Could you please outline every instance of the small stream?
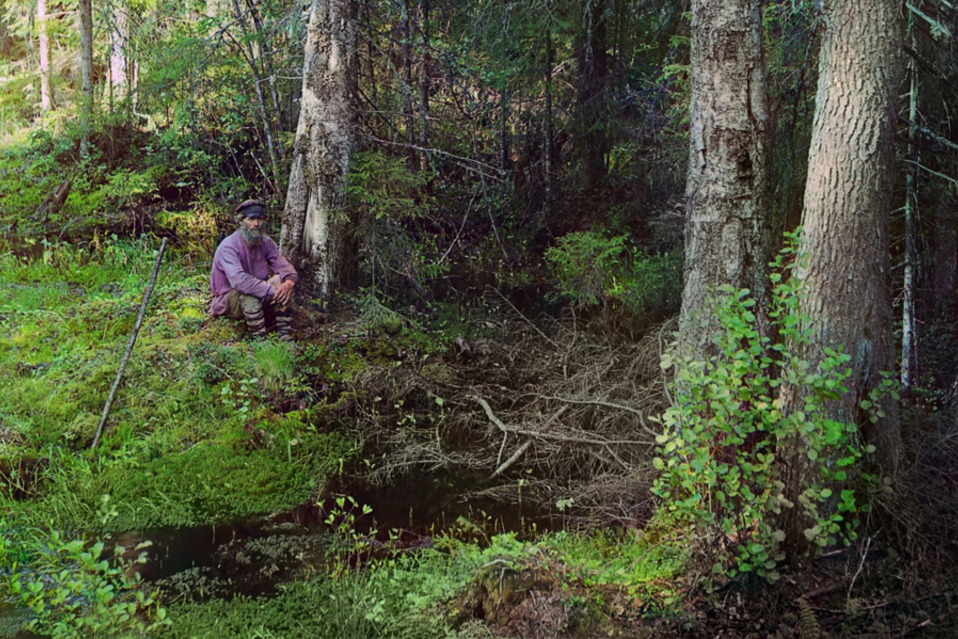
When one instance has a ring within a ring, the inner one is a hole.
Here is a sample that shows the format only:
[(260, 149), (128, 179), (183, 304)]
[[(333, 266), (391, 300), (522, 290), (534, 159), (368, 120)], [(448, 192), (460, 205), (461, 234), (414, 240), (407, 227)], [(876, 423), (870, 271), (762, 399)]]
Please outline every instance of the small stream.
[[(405, 481), (385, 486), (342, 485), (333, 487), (326, 498), (315, 504), (301, 506), (285, 513), (223, 525), (145, 531), (141, 536), (120, 541), (128, 548), (143, 540), (150, 540), (149, 562), (142, 567), (141, 576), (173, 595), (181, 594), (199, 598), (232, 596), (238, 594), (256, 596), (268, 593), (277, 585), (308, 572), (322, 571), (328, 567), (328, 551), (333, 540), (332, 534), (347, 512), (353, 518), (356, 534), (370, 537), (372, 552), (385, 549), (386, 542), (402, 548), (430, 547), (433, 536), (456, 528), (473, 535), (490, 535), (500, 532), (553, 528), (556, 522), (540, 513), (523, 513), (521, 507), (497, 504), (490, 501), (462, 500), (463, 484), (476, 485), (467, 478), (414, 477)], [(344, 507), (337, 506), (337, 495), (344, 496)], [(362, 514), (364, 505), (372, 509), (369, 514)], [(332, 526), (327, 522), (331, 514), (334, 520)]]
[[(268, 595), (278, 584), (329, 569), (329, 550), (335, 540), (333, 531), (345, 512), (353, 512), (356, 534), (370, 536), (370, 552), (385, 552), (385, 541), (402, 548), (430, 547), (433, 536), (453, 530), (476, 537), (510, 531), (546, 530), (557, 525), (551, 517), (535, 512), (524, 513), (520, 506), (505, 505), (486, 500), (466, 500), (461, 497), (466, 489), (475, 487), (479, 478), (418, 476), (386, 486), (372, 486), (346, 483), (329, 488), (327, 497), (316, 504), (303, 505), (287, 512), (224, 524), (183, 528), (156, 529), (115, 535), (113, 540), (131, 551), (139, 543), (149, 540), (152, 544), (147, 550), (148, 561), (136, 568), (144, 580), (161, 588), (169, 601), (181, 598), (201, 599)], [(0, 603), (0, 638), (29, 639), (36, 635), (17, 630), (29, 616), (29, 612)], [(340, 494), (345, 499), (342, 510), (336, 504)], [(327, 522), (331, 513), (335, 520), (332, 528)], [(363, 504), (373, 509), (363, 516)]]

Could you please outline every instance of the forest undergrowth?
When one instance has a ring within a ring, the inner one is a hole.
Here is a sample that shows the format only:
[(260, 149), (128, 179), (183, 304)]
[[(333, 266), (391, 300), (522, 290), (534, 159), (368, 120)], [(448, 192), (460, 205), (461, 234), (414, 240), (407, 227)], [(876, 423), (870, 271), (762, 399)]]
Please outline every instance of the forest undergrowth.
[[(3, 335), (0, 370), (8, 382), (0, 403), (0, 470), (4, 598), (31, 612), (4, 616), (7, 631), (27, 620), (38, 633), (51, 636), (287, 637), (892, 636), (949, 636), (955, 624), (955, 483), (958, 476), (958, 436), (950, 398), (942, 397), (942, 409), (908, 416), (908, 462), (893, 493), (879, 496), (859, 540), (789, 568), (775, 587), (747, 576), (732, 581), (708, 577), (688, 555), (698, 542), (646, 525), (653, 513), (657, 425), (651, 419), (671, 401), (660, 361), (672, 327), (665, 323), (634, 344), (590, 327), (574, 314), (564, 320), (531, 318), (493, 289), (465, 306), (416, 315), (349, 302), (324, 315), (304, 307), (295, 314), (296, 345), (247, 341), (240, 327), (205, 317), (205, 265), (182, 252), (164, 263), (135, 353), (98, 450), (88, 449), (147, 279), (155, 240), (98, 237), (84, 244), (43, 243), (30, 259), (9, 252), (0, 257)], [(307, 537), (284, 538), (289, 550), (236, 546), (231, 557), (266, 557), (281, 579), (263, 594), (210, 598), (202, 579), (142, 580), (151, 560), (149, 531), (267, 519), (311, 503), (320, 509), (325, 539), (319, 552)], [(414, 527), (341, 492), (348, 487), (378, 490), (459, 476), (451, 520)], [(503, 513), (526, 513), (507, 524)]]

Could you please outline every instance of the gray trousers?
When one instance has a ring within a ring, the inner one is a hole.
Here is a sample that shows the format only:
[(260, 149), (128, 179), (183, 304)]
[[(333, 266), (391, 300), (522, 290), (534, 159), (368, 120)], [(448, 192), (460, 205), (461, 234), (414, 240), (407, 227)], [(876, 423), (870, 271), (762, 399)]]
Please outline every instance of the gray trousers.
[[(248, 329), (254, 337), (265, 337), (267, 316), (271, 316), (274, 321), (280, 340), (291, 341), (291, 303), (284, 307), (280, 308), (269, 302), (265, 303), (257, 297), (240, 293), (234, 289), (228, 295), (227, 300), (228, 306), (225, 316), (234, 320), (245, 320)], [(280, 275), (275, 275), (266, 281), (274, 291), (281, 284)]]

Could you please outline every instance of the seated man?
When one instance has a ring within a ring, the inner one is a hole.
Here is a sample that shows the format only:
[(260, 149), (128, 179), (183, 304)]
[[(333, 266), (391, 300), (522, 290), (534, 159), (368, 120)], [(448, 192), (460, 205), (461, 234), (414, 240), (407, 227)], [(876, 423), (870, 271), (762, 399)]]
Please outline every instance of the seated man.
[(298, 276), (293, 266), (283, 257), (274, 241), (262, 233), (260, 229), (266, 207), (257, 200), (245, 200), (234, 211), (239, 226), (238, 230), (223, 240), (215, 251), (211, 275), (211, 288), (214, 296), (210, 308), (211, 316), (224, 316), (236, 320), (243, 319), (254, 338), (265, 338), (267, 316), (272, 316), (280, 339), (291, 342), (291, 306), (294, 288)]

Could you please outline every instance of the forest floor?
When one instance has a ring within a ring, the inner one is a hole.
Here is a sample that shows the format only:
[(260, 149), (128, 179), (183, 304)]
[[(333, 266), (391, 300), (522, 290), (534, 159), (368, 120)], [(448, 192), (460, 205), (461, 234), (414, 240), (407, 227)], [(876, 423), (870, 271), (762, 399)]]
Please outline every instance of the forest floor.
[[(426, 541), (438, 522), (483, 517), (491, 530), (514, 531), (530, 545), (500, 571), (501, 556), (483, 565), (457, 594), (435, 610), (468, 635), (525, 638), (602, 637), (958, 637), (958, 515), (955, 490), (958, 478), (958, 449), (950, 411), (906, 414), (911, 421), (909, 465), (900, 473), (895, 492), (878, 497), (867, 535), (851, 546), (831, 549), (785, 570), (783, 579), (773, 586), (760, 579), (714, 580), (715, 588), (701, 588), (703, 574), (694, 561), (671, 565), (637, 591), (633, 578), (589, 579), (587, 566), (567, 557), (558, 563), (546, 531), (611, 531), (619, 539), (642, 539), (644, 554), (655, 548), (643, 529), (651, 517), (649, 442), (632, 441), (625, 434), (651, 430), (647, 421), (635, 417), (663, 407), (666, 400), (658, 365), (668, 323), (631, 344), (541, 317), (534, 323), (502, 295), (492, 295), (495, 311), (476, 321), (484, 328), (468, 336), (445, 334), (448, 348), (423, 354), (399, 336), (417, 320), (382, 309), (365, 313), (343, 308), (327, 316), (300, 308), (295, 327), (301, 339), (343, 344), (363, 333), (366, 353), (384, 359), (364, 372), (361, 383), (385, 408), (362, 407), (357, 414), (368, 460), (350, 488), (376, 503), (377, 527), (408, 532), (413, 540), (394, 545), (401, 553)], [(628, 462), (627, 472), (617, 469), (602, 453)], [(443, 409), (440, 421), (427, 416), (437, 405)], [(464, 535), (468, 529), (453, 525), (444, 531)], [(484, 534), (470, 538), (482, 546)], [(644, 560), (634, 557), (631, 570)]]
[[(906, 413), (908, 458), (892, 493), (879, 496), (859, 541), (784, 569), (778, 584), (716, 575), (688, 552), (702, 542), (650, 528), (656, 425), (647, 418), (666, 407), (669, 395), (658, 363), (670, 326), (650, 327), (640, 340), (588, 329), (580, 318), (543, 316), (508, 294), (486, 289), (473, 299), (395, 311), (371, 296), (346, 301), (325, 314), (304, 305), (294, 314), (295, 345), (249, 341), (241, 326), (205, 317), (207, 266), (181, 255), (165, 267), (99, 451), (87, 450), (148, 276), (148, 246), (115, 241), (96, 247), (50, 246), (34, 261), (2, 257), (0, 370), (9, 385), (0, 400), (1, 558), (22, 561), (31, 555), (22, 530), (63, 531), (41, 539), (44, 548), (70, 536), (138, 543), (185, 545), (179, 533), (210, 532), (218, 543), (193, 548), (210, 561), (150, 579), (172, 622), (154, 630), (159, 636), (261, 639), (311, 637), (470, 638), (675, 637), (949, 637), (958, 636), (958, 433), (950, 410)], [(52, 589), (61, 574), (77, 575), (76, 562), (67, 555), (65, 562), (38, 565), (38, 582)], [(216, 580), (215, 567), (235, 571)], [(243, 527), (257, 530), (242, 540)]]
[[(494, 337), (457, 337), (443, 356), (412, 374), (398, 366), (367, 374), (375, 393), (389, 394), (385, 403), (410, 411), (442, 396), (445, 426), (455, 437), (439, 437), (432, 423), (418, 439), (409, 428), (398, 437), (386, 424), (402, 423), (402, 412), (366, 421), (366, 439), (381, 462), (363, 480), (400, 481), (405, 467), (416, 468), (418, 482), (425, 482), (423, 457), (434, 461), (433, 468), (455, 468), (475, 482), (458, 488), (459, 503), (491, 496), (490, 511), (508, 512), (522, 502), (523, 484), (529, 513), (552, 513), (542, 523), (582, 531), (614, 528), (624, 535), (641, 537), (651, 514), (649, 459), (654, 450), (634, 440), (619, 448), (611, 442), (629, 439), (627, 433), (650, 432), (649, 423), (639, 417), (663, 408), (667, 399), (658, 363), (670, 324), (659, 326), (634, 343), (577, 329), (573, 323), (539, 318), (535, 324), (503, 296), (493, 296), (497, 310), (481, 322), (497, 317)], [(952, 410), (921, 411), (905, 410), (909, 457), (890, 491), (877, 497), (866, 535), (849, 547), (833, 548), (785, 570), (781, 582), (772, 586), (761, 579), (716, 580), (715, 590), (701, 588), (695, 562), (683, 563), (682, 572), (669, 575), (668, 606), (662, 606), (662, 590), (647, 598), (614, 582), (601, 584), (578, 578), (570, 566), (558, 571), (546, 553), (531, 553), (505, 577), (480, 572), (456, 599), (457, 621), (479, 621), (497, 637), (958, 637), (958, 450)], [(321, 320), (323, 340), (336, 342), (355, 329), (358, 315), (347, 313)], [(629, 462), (628, 472), (595, 461), (596, 448)], [(522, 457), (509, 458), (510, 435), (533, 443)], [(556, 514), (557, 494), (578, 506)], [(586, 427), (580, 430), (557, 424), (556, 414)], [(318, 325), (314, 318), (300, 326), (307, 333)], [(512, 481), (489, 482), (506, 470)], [(402, 503), (399, 512), (414, 505)]]

